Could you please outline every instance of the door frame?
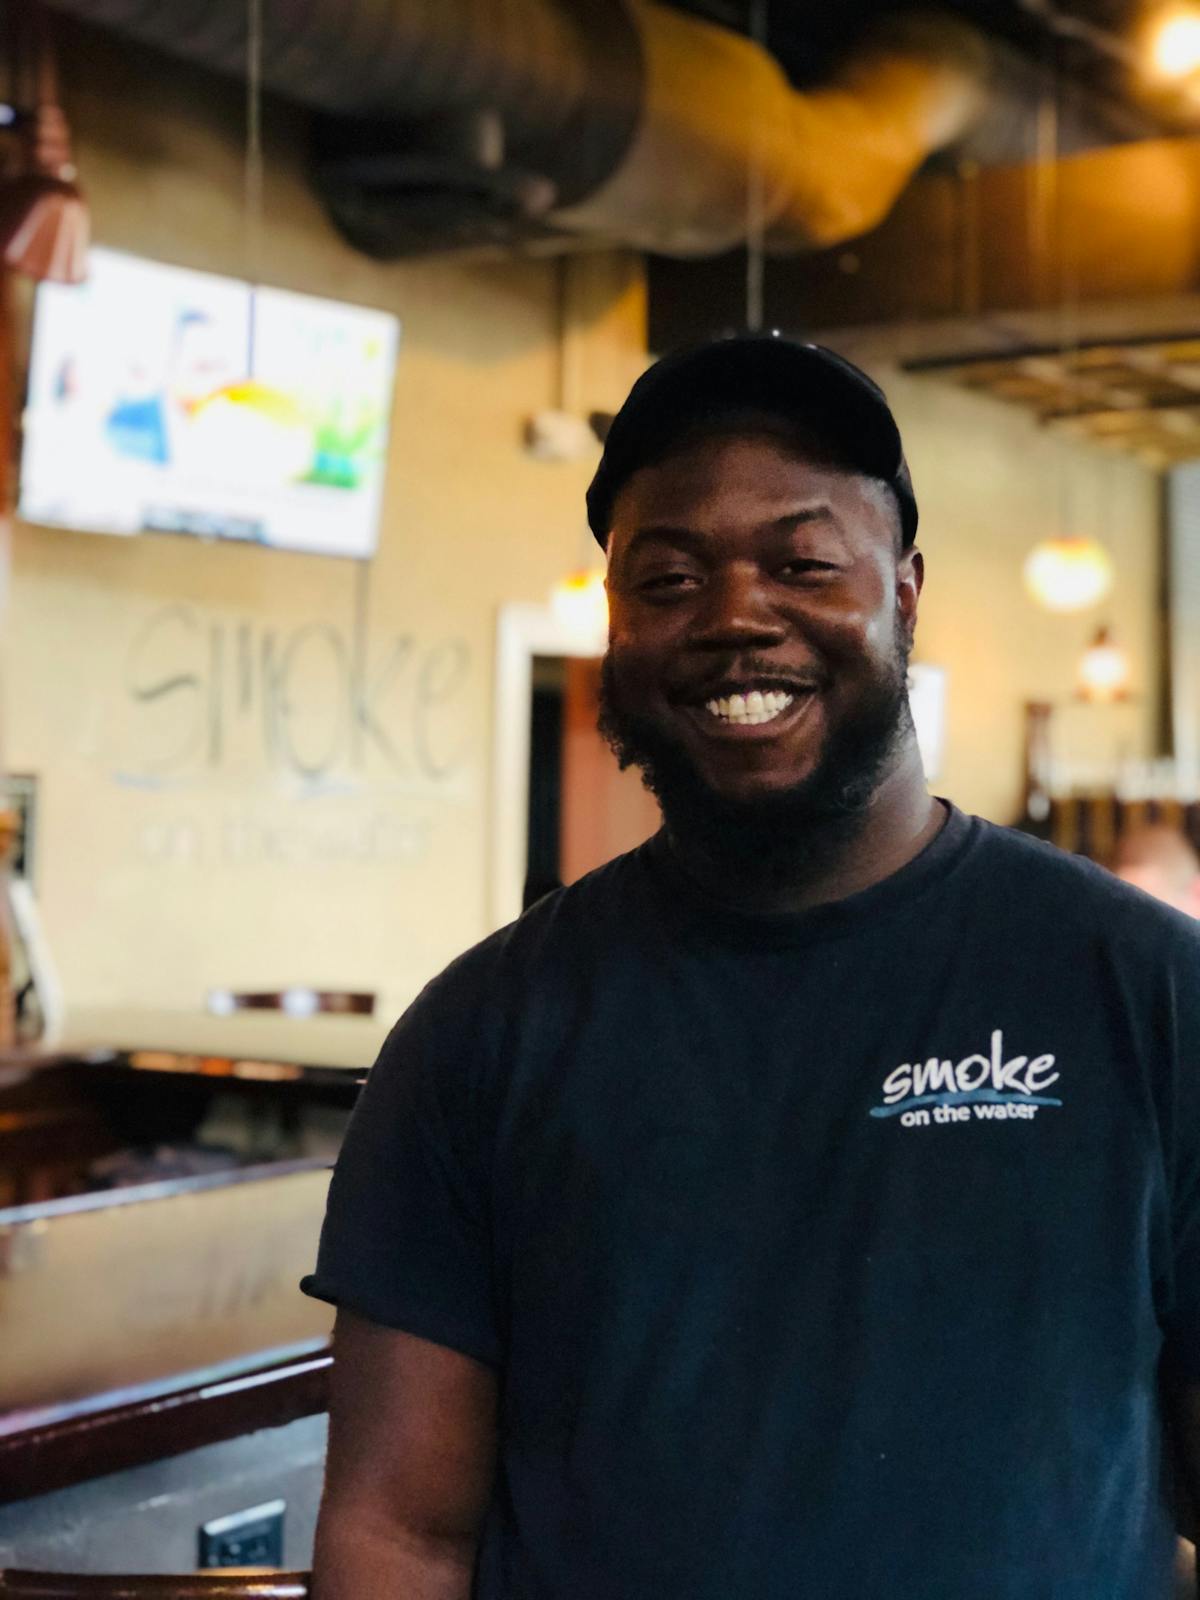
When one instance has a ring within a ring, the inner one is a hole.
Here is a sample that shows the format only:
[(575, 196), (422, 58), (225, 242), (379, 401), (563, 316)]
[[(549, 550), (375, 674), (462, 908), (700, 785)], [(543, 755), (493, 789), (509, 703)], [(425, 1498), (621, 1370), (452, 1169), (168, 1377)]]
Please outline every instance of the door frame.
[(608, 639), (602, 630), (589, 639), (558, 619), (549, 605), (515, 601), (498, 608), (496, 630), (492, 774), (492, 841), (488, 922), (493, 930), (515, 920), (521, 913), (527, 865), (527, 852), (533, 661), (536, 656), (593, 659), (603, 656)]

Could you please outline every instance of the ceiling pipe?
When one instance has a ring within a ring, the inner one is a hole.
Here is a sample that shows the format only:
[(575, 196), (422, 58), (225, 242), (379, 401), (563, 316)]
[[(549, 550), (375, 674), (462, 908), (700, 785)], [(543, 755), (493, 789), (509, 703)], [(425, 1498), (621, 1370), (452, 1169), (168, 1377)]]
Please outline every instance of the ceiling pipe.
[(978, 33), (948, 16), (922, 14), (895, 19), (848, 60), (828, 85), (796, 92), (773, 57), (745, 37), (646, 0), (633, 0), (645, 67), (642, 115), (628, 153), (612, 176), (584, 201), (554, 214), (555, 225), (574, 231), (612, 234), (654, 253), (680, 257), (721, 253), (746, 240), (755, 180), (768, 249), (784, 252), (823, 247), (860, 235), (878, 223), (925, 158), (960, 138), (984, 109), (989, 55)]
[[(841, 242), (874, 227), (927, 156), (961, 138), (985, 105), (989, 56), (980, 34), (947, 16), (900, 17), (846, 61), (833, 81), (809, 91), (794, 91), (774, 58), (744, 36), (646, 0), (294, 0), (265, 0), (261, 60), (264, 85), (335, 120), (317, 175), (333, 214), (357, 244), (382, 255), (566, 234), (684, 257), (719, 254), (747, 238), (752, 207), (751, 170), (768, 249), (794, 252)], [(247, 53), (245, 0), (51, 0), (56, 7), (224, 73), (243, 73)]]
[[(260, 69), (264, 89), (322, 114), (334, 131), (333, 151), (357, 155), (367, 196), (384, 195), (408, 155), (415, 189), (451, 169), (472, 165), (483, 180), (511, 172), (545, 179), (553, 203), (563, 204), (589, 191), (612, 172), (630, 140), (641, 102), (641, 47), (625, 0), (263, 0)], [(245, 77), (249, 54), (247, 0), (46, 0), (53, 8), (199, 66), (236, 78)]]

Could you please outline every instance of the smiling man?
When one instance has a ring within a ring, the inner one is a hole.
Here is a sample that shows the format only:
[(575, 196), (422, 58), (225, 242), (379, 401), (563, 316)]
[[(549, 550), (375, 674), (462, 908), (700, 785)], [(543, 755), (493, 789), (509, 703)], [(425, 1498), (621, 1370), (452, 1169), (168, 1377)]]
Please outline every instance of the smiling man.
[(926, 791), (904, 686), (923, 578), (913, 488), (885, 396), (832, 352), (776, 338), (744, 336), (667, 358), (644, 374), (615, 420), (588, 499), (589, 521), (608, 553), (611, 626), (602, 726), (622, 762), (639, 766), (663, 806), (663, 831), (471, 950), (431, 983), (396, 1027), (367, 1083), (337, 1168), (312, 1291), (339, 1305), (328, 1480), (316, 1547), (316, 1600), (1162, 1600), (1171, 1592), (1176, 1483), (1195, 1483), (1200, 1336), (1200, 929), (1086, 864), (963, 814)]

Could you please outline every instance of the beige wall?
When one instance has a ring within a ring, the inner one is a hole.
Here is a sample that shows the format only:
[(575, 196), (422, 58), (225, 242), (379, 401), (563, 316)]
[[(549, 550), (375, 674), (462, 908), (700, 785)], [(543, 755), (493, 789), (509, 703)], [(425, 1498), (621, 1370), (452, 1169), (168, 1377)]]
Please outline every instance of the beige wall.
[[(928, 567), (914, 659), (942, 665), (948, 669), (947, 745), (942, 775), (933, 787), (966, 808), (1004, 823), (1016, 819), (1021, 799), (1024, 702), (1053, 701), (1055, 753), (1069, 759), (1153, 755), (1158, 549), (1158, 476), (1125, 457), (1068, 441), (1040, 427), (1018, 407), (967, 394), (949, 385), (877, 367), (901, 425), (920, 506), (920, 539)], [(1058, 533), (1062, 516), (1070, 532), (1094, 534), (1109, 547), (1118, 579), (1109, 602), (1077, 616), (1055, 616), (1036, 606), (1024, 591), (1021, 570), (1025, 555), (1038, 540)], [(1132, 658), (1135, 696), (1127, 706), (1088, 707), (1073, 700), (1075, 664), (1100, 622), (1109, 621)]]
[[(196, 1017), (208, 986), (274, 987), (291, 982), (377, 989), (385, 1021), (449, 958), (486, 932), (493, 625), (501, 602), (538, 600), (586, 548), (581, 497), (592, 464), (541, 465), (522, 451), (523, 419), (558, 399), (557, 268), (549, 262), (375, 264), (340, 244), (307, 187), (296, 155), (300, 125), (276, 110), (269, 119), (261, 275), (270, 283), (393, 310), (404, 322), (381, 550), (370, 566), (167, 538), (122, 541), (38, 528), (17, 528), (5, 681), (6, 762), (42, 779), (39, 889), (48, 933), (74, 1008), (144, 1008)], [(883, 371), (909, 445), (930, 568), (918, 657), (949, 668), (949, 745), (940, 791), (993, 818), (1011, 819), (1019, 796), (1022, 701), (1069, 696), (1074, 661), (1097, 618), (1053, 620), (1030, 604), (1019, 583), (1023, 552), (1057, 523), (1061, 447), (1010, 408)], [(68, 97), (100, 242), (164, 260), (234, 274), (247, 271), (239, 90), (119, 49), (99, 38), (69, 76)], [(1109, 615), (1132, 651), (1141, 689), (1150, 685), (1156, 487), (1147, 472), (1086, 450), (1066, 450), (1079, 524), (1110, 540), (1122, 579)], [(585, 330), (567, 363), (579, 409), (615, 406), (644, 360), (642, 275), (630, 258), (604, 255), (574, 267)], [(328, 783), (313, 787), (264, 739), (262, 681), (243, 703), (234, 663), (265, 648), (292, 661), (286, 693), (271, 700), (275, 723), (301, 760), (334, 749)], [(1059, 720), (1064, 749), (1148, 746), (1149, 702), (1119, 712), (1072, 711)], [(332, 665), (360, 648), (370, 726)], [(188, 681), (147, 704), (130, 694), (174, 674)]]
[[(300, 131), (277, 114), (270, 126), (262, 270), (266, 282), (392, 310), (403, 322), (381, 546), (370, 565), (158, 536), (126, 541), (41, 528), (17, 528), (5, 682), (5, 759), (12, 770), (37, 772), (43, 785), (38, 887), (47, 931), (74, 1008), (147, 1006), (196, 1013), (209, 986), (271, 987), (294, 982), (378, 990), (382, 1017), (391, 1018), (424, 980), (485, 931), (493, 633), (499, 603), (540, 599), (586, 548), (582, 495), (594, 461), (559, 466), (530, 460), (521, 443), (525, 417), (557, 401), (558, 265), (551, 263), (377, 265), (339, 243), (286, 146)], [(137, 62), (102, 44), (68, 94), (98, 242), (172, 262), (237, 274), (246, 269), (240, 163), (241, 92), (174, 68), (145, 93)], [(641, 270), (631, 259), (606, 255), (572, 268), (583, 330), (569, 364), (580, 408), (615, 406), (645, 360)], [(287, 680), (266, 696), (258, 671), (243, 702), (242, 652), (258, 663), (264, 647), (291, 662)], [(360, 646), (367, 658), (359, 678), (371, 721), (354, 716), (344, 665)], [(307, 784), (294, 769), (330, 748), (336, 753), (323, 785)], [(189, 681), (147, 703), (130, 694), (180, 674)], [(263, 717), (273, 714), (285, 747), (270, 750)]]

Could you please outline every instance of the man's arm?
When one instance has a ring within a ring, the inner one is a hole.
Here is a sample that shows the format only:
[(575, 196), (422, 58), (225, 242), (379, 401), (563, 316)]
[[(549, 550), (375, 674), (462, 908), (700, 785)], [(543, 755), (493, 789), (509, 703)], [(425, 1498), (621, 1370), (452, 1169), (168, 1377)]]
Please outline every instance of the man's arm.
[(314, 1600), (468, 1600), (479, 1536), (490, 1497), (495, 1468), (497, 1385), (493, 1369), (457, 1352), (339, 1311), (335, 1330), (326, 1487), (317, 1529), (314, 1562)]

